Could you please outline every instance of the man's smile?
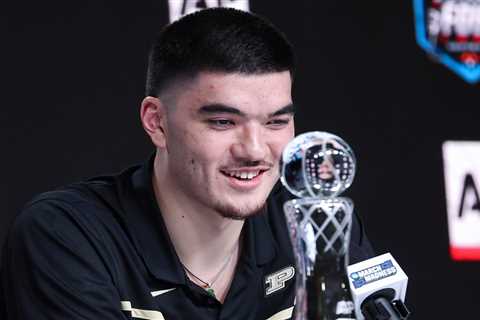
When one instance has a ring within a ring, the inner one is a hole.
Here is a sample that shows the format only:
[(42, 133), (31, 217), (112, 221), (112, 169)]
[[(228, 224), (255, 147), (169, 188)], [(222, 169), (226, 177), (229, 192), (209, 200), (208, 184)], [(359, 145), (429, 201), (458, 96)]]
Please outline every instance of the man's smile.
[(271, 169), (268, 167), (257, 167), (253, 168), (226, 169), (219, 170), (228, 180), (231, 186), (235, 188), (243, 191), (257, 187), (261, 183), (263, 175), (266, 172)]

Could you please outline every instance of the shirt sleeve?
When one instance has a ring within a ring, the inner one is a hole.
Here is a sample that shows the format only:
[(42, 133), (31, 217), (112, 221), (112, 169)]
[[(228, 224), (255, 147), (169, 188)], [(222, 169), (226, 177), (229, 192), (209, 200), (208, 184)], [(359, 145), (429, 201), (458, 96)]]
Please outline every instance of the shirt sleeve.
[(120, 309), (120, 299), (112, 280), (112, 274), (100, 253), (101, 239), (78, 219), (77, 214), (68, 204), (55, 200), (41, 200), (30, 205), (19, 215), (10, 231), (3, 253), (1, 273), (3, 309), (6, 314), (2, 319), (14, 320), (21, 319), (25, 320), (88, 319), (127, 319)]

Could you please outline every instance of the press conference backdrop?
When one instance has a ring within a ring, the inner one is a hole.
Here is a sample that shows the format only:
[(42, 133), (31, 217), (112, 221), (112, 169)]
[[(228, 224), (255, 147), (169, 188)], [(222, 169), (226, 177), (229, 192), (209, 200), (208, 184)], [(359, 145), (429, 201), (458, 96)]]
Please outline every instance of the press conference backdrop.
[[(296, 1), (252, 0), (246, 4), (250, 10), (267, 17), (283, 30), (296, 48), (298, 64), (294, 93), (298, 111), (296, 117), (297, 133), (314, 130), (330, 131), (342, 137), (351, 144), (358, 158), (358, 174), (349, 193), (365, 222), (370, 239), (378, 253), (391, 252), (410, 277), (407, 300), (413, 312), (412, 319), (465, 319), (478, 317), (478, 289), (480, 285), (479, 262), (452, 260), (450, 253), (442, 146), (445, 141), (480, 141), (479, 85), (468, 83), (424, 52), (416, 43), (412, 2), (403, 0), (380, 1)], [(177, 6), (185, 1), (148, 0), (134, 2), (104, 1), (28, 1), (6, 2), (0, 11), (1, 49), (1, 124), (0, 243), (4, 240), (9, 225), (24, 203), (36, 194), (73, 181), (104, 173), (117, 171), (131, 164), (143, 161), (154, 150), (140, 126), (138, 109), (143, 93), (147, 54), (152, 39), (170, 19), (169, 5)], [(465, 206), (472, 222), (480, 216), (475, 173), (467, 182)], [(186, 6), (202, 6), (212, 1), (186, 1)], [(470, 158), (472, 171), (480, 161)], [(219, 1), (225, 5), (242, 1)]]

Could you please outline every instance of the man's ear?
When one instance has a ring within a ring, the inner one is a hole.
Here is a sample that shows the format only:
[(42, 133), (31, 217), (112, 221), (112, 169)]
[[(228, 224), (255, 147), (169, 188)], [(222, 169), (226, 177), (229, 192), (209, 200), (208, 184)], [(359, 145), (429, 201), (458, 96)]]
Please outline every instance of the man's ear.
[(160, 99), (152, 96), (148, 96), (143, 99), (141, 105), (140, 114), (141, 120), (143, 127), (146, 132), (150, 137), (154, 145), (158, 148), (166, 148), (167, 144), (166, 129), (166, 106), (162, 103)]

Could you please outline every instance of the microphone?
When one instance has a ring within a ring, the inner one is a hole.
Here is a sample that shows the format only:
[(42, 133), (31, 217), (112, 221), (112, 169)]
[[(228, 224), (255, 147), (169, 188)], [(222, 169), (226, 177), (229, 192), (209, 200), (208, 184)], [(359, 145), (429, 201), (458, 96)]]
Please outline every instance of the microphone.
[(349, 266), (348, 265), (347, 269), (357, 320), (404, 320), (409, 317), (410, 312), (404, 304), (408, 280), (407, 276), (390, 253), (387, 253)]

